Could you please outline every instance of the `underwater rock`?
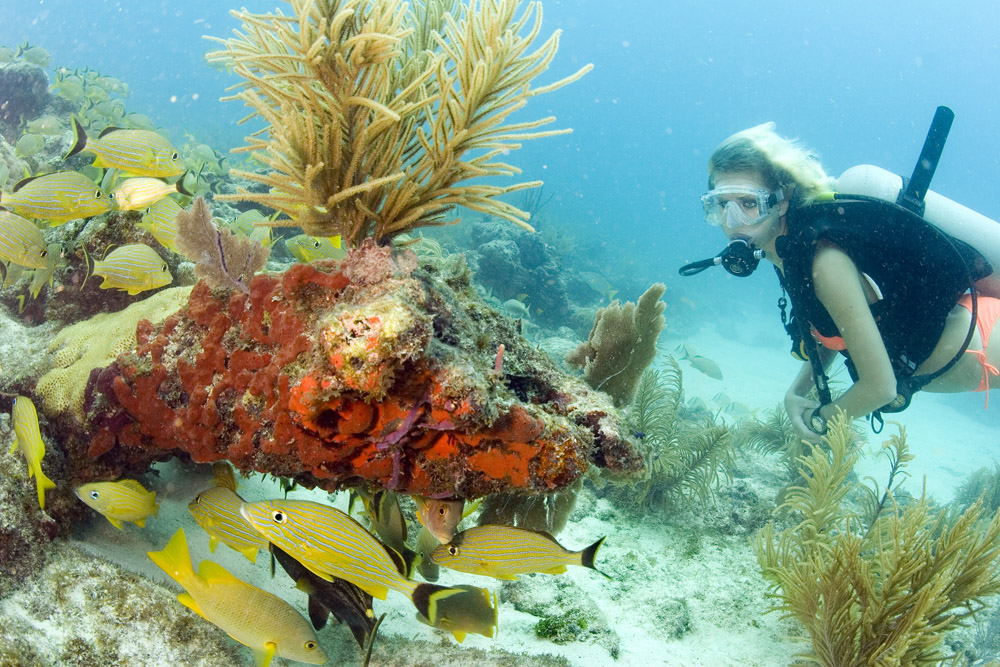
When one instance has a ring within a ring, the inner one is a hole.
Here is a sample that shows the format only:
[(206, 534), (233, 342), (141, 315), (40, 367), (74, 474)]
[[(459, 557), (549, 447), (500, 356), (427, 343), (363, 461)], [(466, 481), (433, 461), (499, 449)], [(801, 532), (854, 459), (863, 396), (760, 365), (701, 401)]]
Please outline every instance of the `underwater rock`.
[(13, 144), (20, 125), (23, 121), (36, 118), (49, 103), (51, 96), (48, 90), (48, 79), (43, 69), (27, 62), (0, 63), (0, 132), (9, 143)]
[(93, 437), (85, 449), (93, 464), (77, 451), (80, 479), (136, 469), (172, 455), (186, 455), (198, 463), (226, 459), (242, 470), (267, 472), (331, 491), (361, 484), (431, 497), (473, 498), (503, 491), (547, 493), (571, 484), (593, 463), (617, 473), (638, 472), (644, 463), (624, 434), (609, 399), (562, 372), (517, 334), (513, 324), (479, 300), (462, 261), (416, 269), (412, 253), (392, 254), (367, 242), (340, 264), (330, 261), (294, 266), (282, 274), (257, 275), (246, 293), (210, 289), (203, 281), (195, 287), (186, 306), (158, 325), (140, 321), (137, 349), (89, 377), (87, 410)]

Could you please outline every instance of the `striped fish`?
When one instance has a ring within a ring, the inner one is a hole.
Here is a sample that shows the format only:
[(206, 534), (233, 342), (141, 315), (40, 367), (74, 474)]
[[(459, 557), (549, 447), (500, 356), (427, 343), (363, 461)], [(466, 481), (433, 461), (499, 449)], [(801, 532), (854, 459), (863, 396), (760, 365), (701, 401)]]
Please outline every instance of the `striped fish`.
[(90, 483), (82, 485), (75, 490), (77, 497), (88, 506), (105, 516), (116, 528), (122, 529), (122, 521), (132, 522), (140, 527), (144, 527), (146, 518), (151, 515), (157, 515), (159, 505), (156, 501), (156, 494), (146, 490), (138, 481), (127, 479), (118, 481)]
[(172, 282), (172, 276), (167, 265), (157, 252), (145, 244), (126, 244), (113, 250), (102, 260), (95, 261), (92, 274), (102, 276), (104, 279), (100, 286), (103, 290), (111, 288), (126, 291), (132, 296), (147, 290), (159, 288)]
[(341, 246), (341, 236), (325, 237), (317, 237), (301, 234), (284, 240), (284, 242), (288, 251), (301, 263), (308, 263), (321, 259), (343, 259), (347, 253)]
[(137, 177), (125, 179), (114, 191), (113, 197), (116, 208), (122, 211), (141, 210), (162, 200), (172, 193), (191, 194), (183, 187), (183, 179), (179, 179), (176, 183), (169, 184), (159, 179), (150, 177)]
[(48, 253), (44, 237), (35, 223), (5, 209), (0, 208), (0, 259), (25, 267), (41, 269), (48, 266), (47, 257)]
[(17, 183), (11, 193), (0, 193), (0, 205), (28, 218), (43, 219), (53, 223), (62, 223), (72, 220), (92, 217), (106, 212), (111, 208), (112, 202), (111, 198), (103, 194), (97, 184), (79, 172), (73, 171), (60, 171), (27, 178)]
[(335, 577), (351, 582), (374, 597), (384, 600), (390, 588), (409, 597), (419, 612), (433, 625), (437, 622), (436, 601), (442, 597), (456, 594), (460, 590), (424, 583), (418, 583), (404, 576), (406, 566), (398, 554), (381, 543), (359, 523), (346, 514), (330, 506), (304, 500), (274, 500), (258, 503), (243, 503), (241, 514), (274, 545), (286, 552), (319, 577), (328, 581)]
[(45, 446), (41, 438), (36, 408), (30, 399), (19, 395), (14, 401), (12, 412), (12, 422), (15, 433), (15, 440), (10, 450), (12, 454), (16, 449), (20, 450), (28, 466), (29, 478), (35, 477), (39, 505), (44, 511), (45, 505), (45, 491), (56, 486), (43, 472), (41, 465), (45, 452)]
[(160, 243), (171, 251), (176, 252), (176, 221), (177, 215), (183, 208), (171, 197), (166, 197), (147, 207), (141, 221), (137, 226), (148, 232)]
[(74, 144), (64, 159), (83, 151), (91, 152), (96, 156), (92, 166), (104, 168), (117, 168), (133, 175), (165, 178), (182, 174), (184, 170), (183, 163), (168, 139), (155, 131), (109, 127), (103, 130), (96, 139), (88, 138), (82, 124), (74, 116), (73, 120), (74, 134)]
[(499, 525), (485, 525), (468, 529), (457, 534), (451, 541), (436, 548), (431, 555), (433, 561), (444, 567), (458, 571), (504, 579), (517, 580), (517, 575), (528, 573), (561, 574), (566, 571), (566, 565), (576, 565), (590, 568), (600, 573), (595, 566), (595, 557), (605, 538), (600, 539), (582, 551), (569, 551), (559, 544), (553, 536), (547, 533)]
[[(220, 542), (244, 555), (250, 561), (255, 563), (257, 550), (269, 551), (269, 543), (255, 528), (244, 519), (239, 510), (244, 500), (235, 492), (235, 481), (232, 475), (232, 468), (226, 463), (218, 463), (216, 467), (216, 477), (217, 485), (198, 494), (188, 507), (197, 522), (209, 536), (209, 549), (213, 553)], [(228, 472), (228, 476), (219, 469), (221, 468)]]
[(181, 527), (162, 551), (147, 553), (151, 560), (185, 589), (186, 593), (178, 595), (178, 600), (200, 616), (223, 630), (231, 637), (252, 650), (258, 667), (267, 667), (275, 656), (310, 664), (325, 664), (328, 659), (309, 623), (297, 611), (281, 598), (253, 586), (237, 578), (221, 566), (211, 561), (201, 561), (197, 573), (193, 569), (184, 532)]

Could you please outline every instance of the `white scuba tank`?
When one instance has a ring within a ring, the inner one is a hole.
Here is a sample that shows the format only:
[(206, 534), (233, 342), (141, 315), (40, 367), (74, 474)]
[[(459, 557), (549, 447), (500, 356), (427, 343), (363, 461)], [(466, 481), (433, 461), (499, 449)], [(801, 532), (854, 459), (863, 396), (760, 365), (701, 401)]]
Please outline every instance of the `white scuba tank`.
[[(924, 198), (925, 205), (924, 220), (949, 235), (966, 243), (978, 251), (991, 265), (993, 274), (976, 284), (980, 291), (995, 296), (1000, 294), (1000, 223), (962, 205), (929, 189)], [(836, 180), (835, 191), (842, 194), (853, 194), (869, 196), (895, 203), (903, 184), (902, 177), (879, 167), (871, 165), (859, 165), (848, 169)]]

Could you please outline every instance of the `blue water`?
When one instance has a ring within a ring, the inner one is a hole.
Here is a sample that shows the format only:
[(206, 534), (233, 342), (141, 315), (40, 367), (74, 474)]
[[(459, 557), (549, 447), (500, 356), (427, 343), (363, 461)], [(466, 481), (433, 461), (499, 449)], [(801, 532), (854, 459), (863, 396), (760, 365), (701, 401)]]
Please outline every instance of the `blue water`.
[[(677, 265), (718, 251), (722, 236), (701, 224), (697, 196), (704, 188), (706, 159), (716, 144), (734, 131), (768, 120), (818, 151), (831, 174), (857, 163), (873, 163), (900, 173), (910, 172), (935, 106), (947, 103), (958, 115), (933, 187), (992, 217), (1000, 217), (1000, 204), (994, 195), (1000, 163), (1000, 132), (995, 121), (1000, 105), (1000, 91), (994, 82), (1000, 67), (1000, 45), (996, 38), (1000, 6), (968, 0), (943, 4), (928, 2), (753, 3), (599, 2), (592, 0), (545, 1), (545, 30), (562, 29), (561, 49), (543, 83), (568, 74), (587, 62), (595, 69), (576, 84), (532, 101), (530, 116), (557, 115), (557, 127), (573, 127), (573, 134), (529, 143), (511, 158), (529, 178), (546, 180), (546, 192), (556, 194), (545, 211), (550, 219), (573, 230), (621, 268), (644, 279), (674, 280)], [(224, 2), (103, 2), (7, 0), (0, 4), (0, 43), (13, 44), (26, 40), (51, 50), (54, 66), (89, 67), (126, 80), (134, 89), (128, 109), (147, 114), (178, 136), (185, 131), (221, 149), (238, 145), (245, 131), (234, 123), (244, 114), (241, 103), (216, 101), (236, 79), (206, 66), (202, 55), (213, 46), (202, 35), (228, 36), (236, 24)], [(718, 275), (701, 277), (699, 291), (731, 292), (733, 280)], [(252, 11), (268, 11), (281, 3), (253, 1), (240, 2)]]

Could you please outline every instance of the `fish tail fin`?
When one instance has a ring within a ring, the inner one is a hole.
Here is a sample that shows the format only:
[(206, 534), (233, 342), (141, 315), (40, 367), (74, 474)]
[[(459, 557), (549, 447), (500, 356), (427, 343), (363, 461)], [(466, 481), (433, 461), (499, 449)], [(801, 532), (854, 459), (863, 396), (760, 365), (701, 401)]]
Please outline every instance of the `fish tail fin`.
[(73, 143), (70, 149), (63, 158), (64, 160), (80, 152), (85, 148), (87, 141), (87, 137), (86, 132), (82, 125), (75, 115), (72, 118), (74, 137)]
[(45, 490), (56, 488), (56, 484), (43, 473), (39, 465), (35, 475), (38, 499), (40, 509), (45, 510)]
[(596, 555), (606, 538), (606, 536), (601, 538), (591, 545), (580, 552), (581, 558), (581, 565), (588, 568), (592, 569), (610, 579), (610, 576), (596, 568), (595, 563)]
[(191, 563), (184, 530), (180, 527), (163, 550), (155, 552), (147, 552), (148, 556), (173, 579), (184, 586), (186, 581), (195, 576)]
[(176, 183), (176, 189), (178, 193), (188, 196), (193, 196), (191, 192), (184, 186), (184, 182), (186, 177), (190, 171), (184, 172)]
[(429, 625), (435, 626), (438, 619), (438, 611), (437, 604), (439, 600), (464, 592), (463, 589), (443, 586), (435, 584), (420, 583), (416, 586), (410, 597), (419, 614), (426, 618)]

